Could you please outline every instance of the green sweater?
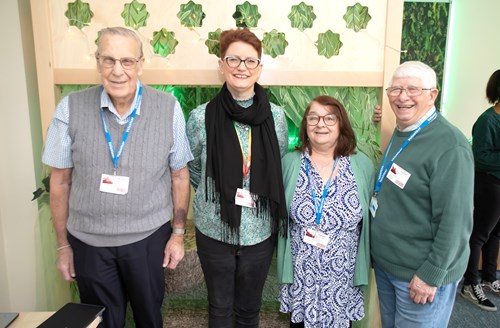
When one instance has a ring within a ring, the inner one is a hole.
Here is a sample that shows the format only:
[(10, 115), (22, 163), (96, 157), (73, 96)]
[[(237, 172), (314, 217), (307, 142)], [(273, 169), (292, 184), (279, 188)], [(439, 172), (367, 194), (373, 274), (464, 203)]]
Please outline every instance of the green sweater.
[[(464, 135), (439, 114), (436, 119), (423, 129), (397, 157), (395, 163), (411, 174), (403, 190), (385, 177), (378, 195), (378, 210), (371, 223), (371, 252), (373, 260), (381, 269), (398, 278), (410, 281), (414, 274), (431, 286), (440, 286), (460, 280), (466, 268), (469, 255), (468, 242), (472, 227), (474, 162), (471, 149)], [(392, 144), (387, 157), (388, 162), (412, 132), (395, 131)]]
[[(372, 195), (375, 176), (373, 164), (367, 156), (360, 152), (350, 156), (352, 168), (355, 178), (363, 213), (363, 220), (358, 250), (354, 275), (354, 285), (360, 287), (366, 287), (368, 284), (370, 265), (369, 234), (369, 212), (368, 208), (371, 195)], [(282, 160), (283, 173), (283, 177), (287, 207), (290, 208), (300, 170), (301, 163), (300, 158), (301, 153), (297, 150), (284, 156)], [(277, 257), (277, 268), (278, 282), (285, 284), (293, 283), (293, 265), (289, 232), (288, 230), (288, 237), (284, 238), (280, 235), (278, 240)]]
[(475, 162), (475, 167), (478, 171), (490, 174), (500, 179), (500, 115), (495, 111), (493, 107), (491, 107), (481, 114), (475, 123), (472, 130), (473, 140), (473, 146), (472, 146)]

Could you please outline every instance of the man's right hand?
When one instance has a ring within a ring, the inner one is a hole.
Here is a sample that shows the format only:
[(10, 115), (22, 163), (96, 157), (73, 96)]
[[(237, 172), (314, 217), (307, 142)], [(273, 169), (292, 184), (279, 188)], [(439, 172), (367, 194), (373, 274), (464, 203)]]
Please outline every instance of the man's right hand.
[(76, 274), (75, 273), (73, 258), (73, 251), (71, 247), (67, 247), (58, 251), (57, 267), (62, 276), (64, 280), (69, 281), (75, 281)]

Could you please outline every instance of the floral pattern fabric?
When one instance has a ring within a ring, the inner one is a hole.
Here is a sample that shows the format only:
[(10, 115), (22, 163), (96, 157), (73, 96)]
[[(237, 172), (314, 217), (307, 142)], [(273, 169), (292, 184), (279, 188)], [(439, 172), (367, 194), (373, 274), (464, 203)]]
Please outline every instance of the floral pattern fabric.
[[(322, 328), (349, 327), (349, 320), (361, 320), (364, 315), (363, 295), (361, 290), (353, 285), (353, 279), (362, 215), (362, 210), (349, 157), (340, 157), (337, 178), (330, 184), (326, 197), (319, 226), (316, 226), (314, 202), (311, 188), (314, 188), (316, 195), (322, 195), (324, 182), (312, 164), (306, 151), (301, 157), (301, 169), (290, 210), (291, 245), (294, 269), (294, 283), (283, 285), (280, 294), (281, 312), (291, 312), (292, 322), (304, 322), (306, 327)], [(329, 242), (324, 250), (306, 243), (302, 240), (307, 228), (317, 229), (329, 236)], [(310, 181), (305, 169), (306, 161), (309, 165)]]

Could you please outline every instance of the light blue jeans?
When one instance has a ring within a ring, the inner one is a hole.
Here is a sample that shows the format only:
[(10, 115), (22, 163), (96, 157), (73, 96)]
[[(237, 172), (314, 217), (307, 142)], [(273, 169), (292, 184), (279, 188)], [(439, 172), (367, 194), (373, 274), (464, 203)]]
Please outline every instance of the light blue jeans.
[(379, 298), (381, 319), (383, 328), (442, 328), (447, 327), (453, 307), (457, 288), (458, 282), (448, 284), (437, 288), (436, 294), (432, 303), (420, 304), (415, 304), (411, 299), (409, 295), (408, 286), (409, 282), (401, 280), (385, 272), (375, 265), (375, 274)]

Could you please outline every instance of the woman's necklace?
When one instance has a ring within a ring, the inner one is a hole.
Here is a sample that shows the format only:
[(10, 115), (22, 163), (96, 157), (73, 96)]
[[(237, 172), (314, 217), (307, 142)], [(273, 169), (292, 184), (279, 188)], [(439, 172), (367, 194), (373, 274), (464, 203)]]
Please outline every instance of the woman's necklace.
[(334, 160), (333, 158), (325, 164), (321, 165), (321, 166), (316, 163), (312, 158), (312, 155), (310, 158), (314, 166), (318, 172), (319, 172), (327, 168), (332, 164)]

